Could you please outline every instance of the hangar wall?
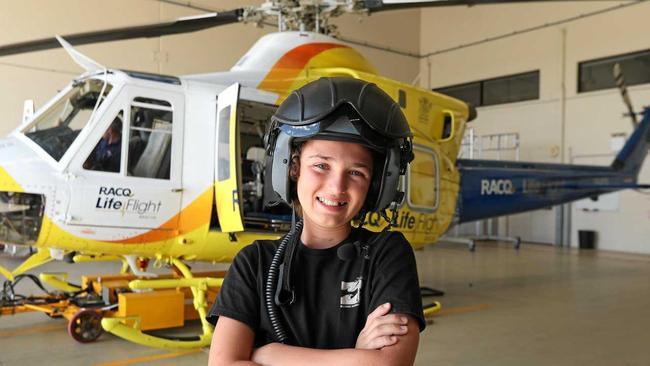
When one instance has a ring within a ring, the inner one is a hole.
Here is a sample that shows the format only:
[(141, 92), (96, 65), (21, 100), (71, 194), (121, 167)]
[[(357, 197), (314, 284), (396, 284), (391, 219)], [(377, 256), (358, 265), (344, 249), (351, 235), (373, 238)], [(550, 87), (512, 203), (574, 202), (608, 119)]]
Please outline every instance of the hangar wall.
[[(421, 54), (435, 53), (421, 59), (356, 45), (378, 68), (382, 74), (406, 82), (419, 79), (422, 87), (433, 88), (540, 69), (540, 96), (538, 100), (478, 108), (480, 117), (470, 125), (480, 134), (518, 132), (522, 141), (521, 160), (568, 163), (574, 155), (610, 154), (609, 140), (612, 133), (632, 131), (629, 122), (621, 116), (623, 107), (616, 89), (577, 94), (577, 62), (648, 48), (647, 35), (650, 27), (645, 16), (650, 10), (650, 4), (645, 3), (607, 10), (625, 2), (581, 2), (437, 8), (379, 13), (369, 17), (345, 16), (335, 20), (343, 38)], [(82, 46), (78, 49), (106, 66), (177, 75), (226, 70), (262, 35), (275, 30), (271, 27), (257, 28), (253, 25), (234, 24), (191, 34)], [(102, 2), (98, 1), (62, 0), (55, 3), (30, 0), (18, 2), (0, 0), (0, 45), (63, 34), (163, 21), (183, 16), (201, 14), (199, 10), (152, 0)], [(61, 49), (0, 58), (0, 108), (3, 112), (0, 124), (0, 135), (5, 135), (17, 126), (21, 118), (23, 101), (32, 98), (39, 107), (81, 71)], [(650, 235), (650, 197), (634, 191), (620, 192), (618, 210), (609, 212), (582, 212), (574, 207), (571, 211), (571, 243), (575, 246), (577, 229), (596, 229), (599, 233), (600, 248), (625, 251), (650, 253), (650, 246), (643, 241)], [(509, 220), (509, 234), (522, 236), (526, 241), (554, 243), (556, 208), (512, 216)], [(193, 0), (192, 5), (215, 10), (230, 9), (243, 5), (240, 1)], [(632, 99), (637, 107), (650, 104), (650, 84), (630, 87)], [(463, 47), (458, 46), (534, 27), (541, 26), (537, 30)], [(548, 23), (598, 11), (602, 13), (558, 25), (543, 27)], [(646, 162), (639, 181), (650, 182), (650, 163)], [(576, 158), (579, 163), (609, 163), (602, 159)], [(258, 0), (246, 3), (262, 3)]]
[[(262, 35), (275, 31), (275, 27), (258, 28), (253, 24), (233, 24), (189, 34), (79, 46), (78, 50), (107, 67), (176, 75), (202, 73), (228, 70)], [(153, 0), (127, 0), (101, 1), (61, 0), (56, 2), (0, 0), (0, 45), (80, 32), (152, 23), (205, 13), (200, 10)], [(22, 116), (24, 99), (34, 99), (37, 109), (82, 71), (62, 49), (56, 49), (0, 58), (0, 108), (3, 112), (0, 124), (0, 136), (4, 136), (18, 126)], [(385, 46), (398, 43), (400, 49), (416, 53), (419, 48), (419, 10), (408, 10), (363, 17), (346, 15), (335, 20), (342, 38)], [(364, 46), (352, 45), (369, 59), (384, 75), (410, 83), (420, 71), (418, 58), (399, 55)], [(200, 0), (191, 2), (192, 6), (217, 11), (259, 4), (264, 1)], [(386, 27), (386, 23), (402, 24), (397, 28)]]
[[(479, 134), (519, 132), (521, 141), (521, 160), (528, 161), (592, 164), (610, 164), (613, 156), (610, 146), (611, 134), (623, 132), (629, 136), (632, 128), (628, 118), (622, 116), (626, 109), (616, 88), (584, 93), (577, 93), (578, 62), (648, 49), (650, 3), (606, 2), (580, 2), (500, 5), (425, 9), (421, 11), (421, 55), (433, 54), (421, 59), (421, 86), (431, 89), (535, 70), (540, 70), (540, 99), (478, 108), (478, 118), (469, 125)], [(614, 211), (584, 212), (573, 206), (570, 217), (571, 245), (577, 246), (577, 230), (588, 229), (598, 231), (598, 248), (609, 250), (650, 253), (650, 195), (627, 190), (619, 194), (618, 208)], [(543, 243), (555, 243), (556, 209), (514, 215), (509, 218), (510, 235), (520, 235), (524, 240)], [(629, 87), (633, 103), (637, 109), (650, 104), (650, 84)], [(650, 159), (646, 159), (640, 175), (640, 182), (650, 182)], [(572, 16), (578, 19), (557, 25), (543, 26)], [(585, 155), (610, 155), (603, 157), (585, 157)], [(539, 29), (521, 32), (537, 25)], [(516, 31), (515, 35), (500, 37)]]

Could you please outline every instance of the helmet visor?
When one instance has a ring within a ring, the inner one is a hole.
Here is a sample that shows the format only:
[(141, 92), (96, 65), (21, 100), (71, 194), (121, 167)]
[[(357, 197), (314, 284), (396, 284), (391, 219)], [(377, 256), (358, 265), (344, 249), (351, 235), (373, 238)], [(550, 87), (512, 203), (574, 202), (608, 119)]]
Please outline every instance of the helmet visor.
[(344, 115), (331, 118), (327, 118), (321, 121), (306, 125), (299, 126), (286, 124), (280, 124), (279, 129), (284, 133), (294, 138), (295, 143), (302, 142), (308, 139), (319, 139), (359, 143), (375, 151), (384, 153), (391, 140), (369, 128), (365, 122), (358, 118), (350, 118)]

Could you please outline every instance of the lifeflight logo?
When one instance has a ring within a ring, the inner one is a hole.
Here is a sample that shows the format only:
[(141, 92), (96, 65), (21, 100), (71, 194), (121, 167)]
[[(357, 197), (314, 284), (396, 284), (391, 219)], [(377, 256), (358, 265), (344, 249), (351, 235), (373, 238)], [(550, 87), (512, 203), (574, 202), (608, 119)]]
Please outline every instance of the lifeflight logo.
[(101, 186), (99, 189), (99, 195), (97, 199), (95, 208), (100, 210), (117, 211), (128, 213), (135, 213), (140, 215), (147, 214), (156, 214), (159, 212), (162, 205), (162, 201), (157, 202), (150, 200), (146, 201), (142, 201), (133, 197), (133, 194), (130, 188), (108, 187)]

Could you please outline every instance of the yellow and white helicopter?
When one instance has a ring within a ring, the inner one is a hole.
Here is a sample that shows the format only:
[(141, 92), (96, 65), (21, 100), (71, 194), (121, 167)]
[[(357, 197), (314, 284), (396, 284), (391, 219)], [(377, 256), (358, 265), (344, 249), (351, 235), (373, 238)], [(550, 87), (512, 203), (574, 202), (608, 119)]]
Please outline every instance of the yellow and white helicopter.
[[(81, 286), (70, 285), (62, 275), (41, 274), (41, 280), (63, 292), (29, 299), (3, 298), (0, 302), (2, 315), (37, 310), (68, 318), (70, 334), (79, 341), (93, 341), (102, 328), (132, 342), (155, 347), (188, 348), (207, 346), (213, 329), (205, 320), (206, 311), (223, 278), (223, 273), (192, 273), (185, 261), (229, 262), (240, 249), (257, 239), (278, 238), (290, 225), (289, 210), (266, 208), (264, 131), (278, 104), (294, 89), (323, 76), (346, 76), (372, 81), (399, 102), (413, 130), (415, 158), (401, 185), (406, 197), (397, 210), (395, 225), (416, 249), (436, 241), (451, 225), (460, 187), (456, 160), (466, 123), (476, 114), (470, 106), (456, 99), (383, 77), (358, 51), (328, 35), (328, 19), (346, 12), (368, 12), (413, 6), (500, 2), (505, 1), (268, 1), (260, 6), (182, 19), (173, 22), (79, 34), (0, 47), (0, 56), (63, 46), (74, 60), (86, 70), (0, 143), (0, 243), (33, 246), (37, 251), (13, 270), (0, 267), (0, 273), (10, 281), (51, 260), (93, 261), (122, 260), (124, 273), (112, 276), (85, 276)], [(277, 20), (281, 31), (262, 37), (229, 71), (178, 77), (107, 68), (76, 51), (71, 45), (188, 32), (240, 21), (258, 22), (268, 19)], [(144, 330), (183, 325), (184, 318), (201, 318), (203, 333), (194, 340), (171, 340), (144, 334)], [(150, 261), (173, 268), (173, 275), (160, 276), (146, 270)], [(378, 230), (387, 224), (385, 217), (375, 213), (369, 217), (369, 226)], [(185, 309), (184, 300), (193, 297), (193, 309)], [(156, 301), (156, 312), (146, 307)]]

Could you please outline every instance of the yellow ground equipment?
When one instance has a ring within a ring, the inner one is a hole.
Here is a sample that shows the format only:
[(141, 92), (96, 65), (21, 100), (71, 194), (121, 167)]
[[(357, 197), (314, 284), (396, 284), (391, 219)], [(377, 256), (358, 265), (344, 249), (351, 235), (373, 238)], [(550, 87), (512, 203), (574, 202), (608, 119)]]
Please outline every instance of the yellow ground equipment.
[[(423, 304), (423, 311), (425, 318), (429, 318), (438, 313), (441, 309), (441, 303), (437, 301), (431, 301), (433, 302)], [(424, 300), (428, 298), (435, 297), (443, 296), (445, 292), (427, 287), (420, 287), (422, 299)]]
[[(190, 274), (187, 266), (179, 262), (172, 265), (174, 273), (160, 276), (155, 279), (142, 279), (132, 274), (122, 274), (91, 276), (83, 276), (81, 286), (68, 283), (66, 274), (43, 273), (39, 277), (29, 274), (17, 275), (13, 281), (6, 281), (0, 294), (0, 316), (37, 311), (54, 318), (64, 318), (68, 320), (68, 331), (71, 337), (81, 343), (93, 342), (107, 329), (139, 344), (162, 348), (182, 348), (208, 346), (212, 335), (212, 327), (204, 320), (207, 310), (216, 297), (225, 272), (207, 272)], [(190, 339), (184, 337), (181, 343), (178, 338), (169, 339), (161, 336), (153, 336), (143, 332), (148, 331), (183, 327), (186, 320), (201, 320), (203, 334)], [(22, 296), (15, 292), (16, 285), (25, 279), (32, 280), (45, 294), (40, 296)], [(57, 291), (48, 291), (43, 284), (57, 288)]]

